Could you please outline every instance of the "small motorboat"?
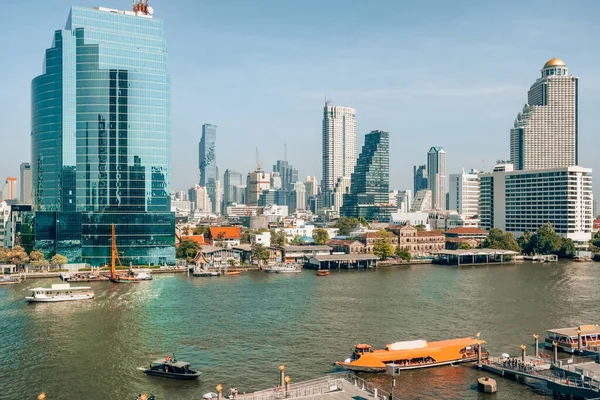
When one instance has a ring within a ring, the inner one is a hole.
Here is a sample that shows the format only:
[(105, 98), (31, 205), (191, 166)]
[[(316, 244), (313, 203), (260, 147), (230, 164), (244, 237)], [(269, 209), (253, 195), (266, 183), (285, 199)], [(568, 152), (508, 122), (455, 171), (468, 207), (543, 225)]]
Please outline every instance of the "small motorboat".
[(21, 279), (20, 276), (12, 276), (9, 275), (5, 276), (0, 276), (0, 285), (18, 284), (21, 283)]
[(330, 271), (328, 270), (318, 270), (316, 273), (317, 276), (328, 276), (330, 273)]
[(192, 274), (193, 276), (200, 277), (207, 277), (220, 276), (221, 272), (216, 270), (200, 269), (196, 269)]
[(267, 273), (298, 273), (302, 272), (302, 269), (297, 265), (293, 263), (282, 263), (284, 264), (279, 264), (268, 267), (263, 270)]
[(242, 272), (238, 270), (234, 271), (226, 271), (222, 274), (229, 276), (236, 276), (241, 274)]
[(190, 363), (178, 361), (174, 358), (171, 359), (168, 355), (165, 358), (157, 360), (150, 364), (149, 368), (144, 370), (144, 374), (180, 380), (191, 380), (198, 379), (201, 374), (200, 372), (190, 369)]
[(209, 392), (203, 395), (203, 399), (208, 400), (216, 399), (218, 398), (218, 394), (213, 392)]

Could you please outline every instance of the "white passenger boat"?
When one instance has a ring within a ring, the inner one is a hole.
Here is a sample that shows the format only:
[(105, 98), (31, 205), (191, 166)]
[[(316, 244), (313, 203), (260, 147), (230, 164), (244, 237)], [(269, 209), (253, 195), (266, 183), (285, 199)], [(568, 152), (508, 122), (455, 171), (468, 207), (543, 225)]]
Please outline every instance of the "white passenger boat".
[(52, 302), (69, 301), (93, 299), (94, 297), (94, 293), (91, 289), (91, 287), (71, 287), (70, 284), (53, 284), (51, 288), (35, 288), (31, 289), (31, 295), (25, 298), (28, 302)]
[(552, 329), (546, 331), (544, 344), (546, 348), (553, 348), (553, 342), (556, 342), (558, 349), (570, 353), (576, 353), (579, 349), (578, 341), (581, 336), (581, 350), (591, 350), (600, 346), (600, 327), (596, 324), (591, 324), (589, 325), (582, 325), (575, 327)]
[(264, 271), (268, 273), (298, 273), (302, 271), (300, 267), (301, 266), (299, 266), (295, 264), (278, 264), (265, 268), (265, 270)]

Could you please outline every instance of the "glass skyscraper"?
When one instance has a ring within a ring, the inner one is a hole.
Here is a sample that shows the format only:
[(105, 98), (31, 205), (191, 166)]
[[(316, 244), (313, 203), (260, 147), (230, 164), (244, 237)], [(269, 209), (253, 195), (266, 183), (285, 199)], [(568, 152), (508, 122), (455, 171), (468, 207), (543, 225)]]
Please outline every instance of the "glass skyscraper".
[(216, 164), (216, 146), (217, 126), (209, 124), (204, 124), (202, 127), (202, 136), (199, 145), (199, 155), (200, 185), (207, 188), (209, 197), (212, 205), (212, 212), (220, 212), (220, 205), (217, 200), (220, 197), (217, 192), (217, 182), (219, 179), (219, 175), (218, 168)]
[(96, 266), (109, 262), (111, 253), (111, 224), (115, 224), (120, 257), (123, 263), (148, 264), (172, 263), (175, 259), (174, 214), (170, 212), (170, 79), (167, 69), (167, 52), (162, 20), (152, 18), (151, 9), (147, 7), (137, 12), (97, 8), (72, 7), (65, 28), (54, 33), (52, 46), (45, 52), (44, 73), (32, 81), (32, 187), (35, 207), (36, 247), (48, 255), (59, 253), (68, 257), (70, 262), (85, 262)]
[(389, 132), (377, 130), (371, 132), (365, 136), (365, 143), (351, 177), (350, 193), (344, 195), (344, 202), (340, 212), (342, 216), (359, 218), (363, 217), (371, 221), (376, 220), (388, 222), (391, 213), (398, 208), (389, 204)]

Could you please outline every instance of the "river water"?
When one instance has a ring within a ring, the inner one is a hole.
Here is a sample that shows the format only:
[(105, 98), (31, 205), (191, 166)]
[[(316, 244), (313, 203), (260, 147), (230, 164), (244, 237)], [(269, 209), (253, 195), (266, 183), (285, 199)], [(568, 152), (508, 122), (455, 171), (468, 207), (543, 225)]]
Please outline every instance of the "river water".
[[(155, 276), (154, 281), (131, 285), (100, 282), (91, 284), (96, 294), (95, 300), (72, 303), (26, 304), (27, 288), (38, 286), (48, 287), (57, 280), (29, 280), (22, 285), (0, 286), (0, 399), (33, 399), (44, 390), (50, 399), (135, 399), (138, 393), (154, 393), (158, 399), (199, 399), (221, 382), (226, 389), (234, 386), (245, 392), (277, 385), (279, 365), (284, 362), (293, 382), (315, 378), (332, 370), (332, 362), (348, 357), (355, 343), (365, 342), (378, 347), (394, 341), (420, 339), (437, 340), (481, 334), (491, 354), (507, 353), (518, 356), (522, 342), (532, 351), (534, 333), (542, 334), (549, 328), (600, 322), (600, 263), (561, 263), (555, 264), (524, 264), (482, 267), (445, 267), (430, 265), (368, 271), (342, 271), (320, 278), (308, 270), (300, 274), (276, 275), (254, 272), (235, 277), (197, 278), (181, 274)], [(403, 373), (397, 380), (396, 394), (399, 399), (484, 399), (476, 390), (476, 379), (484, 374), (466, 365), (448, 366)], [(204, 373), (199, 381), (183, 382), (145, 376), (139, 369), (152, 360), (173, 353)], [(499, 377), (497, 399), (542, 399), (544, 393)], [(367, 376), (387, 388), (389, 381), (385, 376)]]

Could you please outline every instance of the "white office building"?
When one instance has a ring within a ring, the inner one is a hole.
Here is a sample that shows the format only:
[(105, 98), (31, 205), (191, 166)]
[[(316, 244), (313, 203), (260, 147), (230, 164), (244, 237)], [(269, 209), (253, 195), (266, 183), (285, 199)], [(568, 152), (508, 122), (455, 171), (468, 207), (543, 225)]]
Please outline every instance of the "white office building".
[(546, 63), (541, 71), (541, 75), (531, 87), (528, 93), (527, 103), (518, 115), (510, 132), (510, 156), (516, 170), (546, 169), (572, 166), (578, 164), (578, 78), (569, 74), (566, 64), (557, 58), (553, 58)]
[(427, 172), (428, 170), (428, 187), (432, 195), (432, 209), (445, 210), (446, 208), (446, 152), (440, 147), (431, 147), (428, 153)]
[(519, 236), (526, 231), (534, 232), (545, 223), (551, 223), (556, 232), (577, 242), (586, 242), (591, 240), (593, 217), (592, 169), (576, 166), (539, 170), (515, 171), (512, 164), (496, 166), (493, 173), (481, 174), (481, 195), (480, 206), (481, 228), (487, 230), (498, 228)]
[(479, 171), (472, 170), (466, 174), (463, 168), (462, 174), (451, 174), (449, 182), (449, 200), (448, 209), (457, 211), (460, 214), (466, 217), (471, 217), (479, 214), (479, 204), (480, 190)]
[[(347, 107), (335, 106), (329, 101), (324, 105), (324, 110), (322, 128), (322, 161), (323, 173), (321, 185), (323, 192), (328, 193), (332, 192), (339, 178), (344, 177), (350, 177), (354, 170), (357, 160), (356, 135), (356, 126), (355, 109)], [(332, 200), (330, 196), (325, 196), (328, 201)], [(328, 208), (332, 204), (326, 204)]]
[(332, 196), (332, 203), (333, 209), (339, 216), (340, 209), (343, 205), (344, 199), (344, 195), (350, 193), (351, 181), (350, 176), (346, 176), (342, 177), (339, 177), (333, 190)]

